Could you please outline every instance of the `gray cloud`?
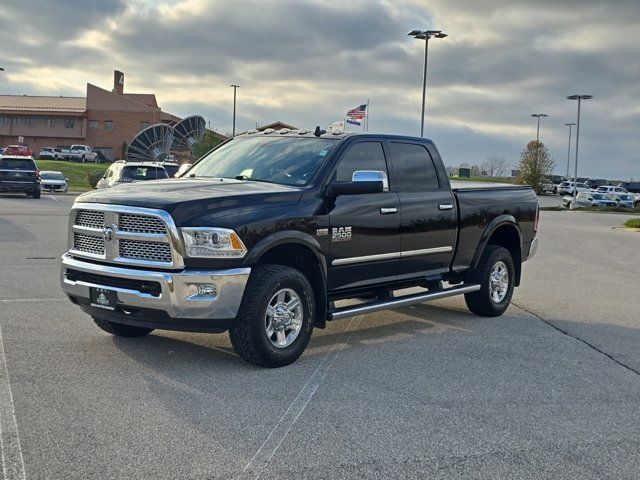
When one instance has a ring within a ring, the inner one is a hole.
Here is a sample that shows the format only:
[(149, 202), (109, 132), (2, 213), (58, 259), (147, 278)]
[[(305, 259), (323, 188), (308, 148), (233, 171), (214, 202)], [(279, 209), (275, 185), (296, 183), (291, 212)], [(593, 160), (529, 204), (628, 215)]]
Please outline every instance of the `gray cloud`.
[[(430, 44), (427, 131), (437, 142), (448, 164), (481, 163), (489, 154), (504, 157), (515, 164), (524, 145), (535, 135), (535, 121), (528, 115), (542, 110), (551, 116), (543, 122), (542, 138), (558, 161), (558, 173), (566, 169), (566, 122), (575, 121), (576, 105), (564, 98), (571, 93), (591, 93), (597, 98), (585, 104), (581, 140), (581, 173), (596, 177), (640, 177), (637, 130), (640, 124), (639, 39), (640, 4), (634, 0), (597, 1), (549, 0), (435, 0), (428, 3), (418, 0), (365, 0), (345, 2), (326, 0), (234, 1), (194, 0), (161, 4), (152, 0), (64, 2), (32, 1), (0, 7), (0, 43), (12, 46), (7, 66), (11, 72), (27, 72), (36, 65), (49, 65), (52, 72), (81, 67), (88, 78), (64, 78), (62, 89), (75, 93), (87, 80), (109, 87), (113, 67), (126, 70), (128, 88), (157, 92), (162, 107), (176, 114), (202, 113), (222, 132), (230, 131), (231, 82), (240, 82), (238, 128), (243, 129), (278, 119), (301, 126), (311, 126), (339, 119), (347, 109), (371, 98), (371, 130), (419, 134), (419, 123), (423, 43), (406, 37), (406, 31), (418, 27), (445, 29), (450, 36)], [(52, 93), (46, 77), (32, 82), (3, 80), (0, 88), (23, 93)], [(16, 36), (9, 26), (29, 18), (25, 35)]]

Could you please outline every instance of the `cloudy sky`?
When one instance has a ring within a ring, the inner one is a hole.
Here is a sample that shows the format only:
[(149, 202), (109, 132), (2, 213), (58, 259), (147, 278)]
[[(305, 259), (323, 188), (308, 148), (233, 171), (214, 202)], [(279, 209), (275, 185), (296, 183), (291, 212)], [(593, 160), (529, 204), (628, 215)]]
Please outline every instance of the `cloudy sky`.
[(125, 92), (155, 92), (162, 109), (178, 115), (201, 114), (222, 134), (231, 131), (232, 90), (228, 84), (238, 83), (238, 130), (279, 120), (301, 127), (323, 125), (342, 118), (346, 110), (371, 99), (370, 131), (418, 135), (424, 43), (405, 36), (413, 28), (441, 29), (450, 35), (446, 39), (430, 41), (426, 135), (436, 140), (447, 164), (480, 163), (489, 156), (502, 157), (515, 165), (525, 144), (535, 137), (535, 121), (529, 114), (541, 112), (551, 115), (542, 124), (541, 138), (557, 161), (556, 173), (566, 172), (568, 128), (563, 124), (576, 121), (577, 103), (565, 99), (570, 93), (591, 94), (596, 98), (583, 104), (580, 149), (580, 176), (640, 179), (640, 1), (632, 0), (404, 0), (4, 0), (0, 6), (0, 65), (7, 70), (0, 74), (0, 94), (84, 95), (87, 81), (111, 89), (113, 68), (125, 71)]

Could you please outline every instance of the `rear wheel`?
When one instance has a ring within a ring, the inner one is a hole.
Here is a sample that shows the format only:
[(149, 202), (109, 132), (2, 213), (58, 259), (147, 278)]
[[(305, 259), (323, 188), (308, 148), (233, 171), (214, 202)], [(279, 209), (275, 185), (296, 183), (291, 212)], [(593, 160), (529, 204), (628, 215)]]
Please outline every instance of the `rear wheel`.
[(231, 342), (238, 355), (246, 361), (260, 366), (272, 368), (284, 366), (294, 362), (304, 351), (311, 337), (315, 310), (315, 302), (312, 288), (305, 276), (299, 271), (291, 267), (276, 265), (263, 265), (255, 268), (247, 284), (244, 297), (234, 325), (229, 331)]
[(481, 285), (481, 289), (476, 292), (465, 294), (465, 301), (469, 310), (478, 315), (490, 317), (499, 316), (503, 314), (509, 306), (513, 293), (515, 281), (515, 271), (512, 256), (506, 248), (494, 245), (488, 245), (477, 267), (467, 280), (468, 283), (476, 283)]
[(153, 331), (155, 329), (149, 328), (139, 327), (115, 323), (110, 321), (104, 320), (94, 317), (91, 318), (99, 328), (106, 332), (116, 336), (127, 337), (138, 337), (146, 335)]

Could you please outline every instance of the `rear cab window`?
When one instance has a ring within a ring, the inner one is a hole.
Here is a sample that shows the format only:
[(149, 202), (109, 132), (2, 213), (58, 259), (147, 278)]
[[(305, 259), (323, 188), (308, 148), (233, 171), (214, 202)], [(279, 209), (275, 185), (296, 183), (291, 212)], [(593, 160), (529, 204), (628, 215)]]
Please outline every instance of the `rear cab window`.
[(440, 186), (436, 169), (434, 162), (426, 147), (418, 144), (398, 142), (390, 142), (389, 146), (394, 164), (397, 169), (400, 182), (400, 191), (409, 192), (420, 192), (438, 190)]
[(164, 179), (169, 177), (165, 169), (161, 167), (149, 166), (124, 166), (120, 175), (120, 180), (125, 182), (130, 181), (145, 180)]

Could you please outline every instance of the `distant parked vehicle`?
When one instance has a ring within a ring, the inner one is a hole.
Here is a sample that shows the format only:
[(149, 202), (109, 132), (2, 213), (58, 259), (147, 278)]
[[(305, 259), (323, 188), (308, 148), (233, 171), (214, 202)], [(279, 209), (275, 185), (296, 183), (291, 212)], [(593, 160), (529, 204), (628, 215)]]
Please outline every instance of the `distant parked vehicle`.
[(112, 187), (116, 185), (141, 181), (164, 179), (169, 178), (167, 171), (163, 166), (156, 163), (148, 162), (135, 162), (115, 161), (109, 168), (97, 184), (97, 189), (103, 189)]
[(32, 157), (32, 153), (29, 147), (24, 145), (9, 145), (4, 149), (3, 155), (7, 155), (22, 156)]
[(625, 194), (629, 193), (625, 188), (621, 187), (613, 186), (609, 185), (605, 185), (597, 188), (596, 191), (600, 193), (609, 194)]
[(38, 155), (39, 160), (40, 159), (59, 160), (64, 159), (64, 155), (62, 150), (58, 148), (54, 147), (43, 147)]
[(155, 162), (155, 164), (163, 166), (167, 172), (168, 176), (170, 177), (174, 177), (178, 171), (180, 167), (180, 165), (179, 164), (172, 161), (163, 161), (161, 162)]
[(25, 193), (27, 197), (40, 198), (41, 194), (40, 181), (40, 173), (33, 158), (31, 157), (19, 155), (2, 155), (0, 158), (0, 192), (5, 193)]
[[(596, 207), (600, 208), (613, 207), (617, 207), (616, 202), (612, 200), (605, 194), (593, 192), (579, 192), (576, 197), (576, 208), (587, 208)], [(574, 196), (568, 195), (563, 198), (563, 208), (570, 208)]]
[(174, 177), (180, 177), (194, 164), (190, 163), (185, 163), (181, 164), (178, 170), (174, 175)]
[(639, 194), (640, 194), (640, 182), (623, 182), (616, 185), (625, 189), (630, 193)]
[(91, 147), (84, 145), (72, 145), (70, 149), (62, 151), (65, 159), (71, 161), (76, 161), (84, 163), (87, 162), (97, 162), (98, 155)]
[[(579, 182), (575, 183), (572, 181), (566, 181), (559, 184), (557, 188), (557, 193), (561, 195), (573, 195), (574, 191), (574, 187), (578, 192), (589, 192), (590, 190), (588, 186), (584, 183)], [(576, 185), (576, 187), (573, 186)]]
[(557, 193), (558, 185), (555, 184), (550, 182), (547, 182), (542, 184), (542, 193), (552, 194), (556, 194)]
[(624, 208), (634, 208), (636, 204), (635, 198), (633, 194), (627, 193), (625, 194), (609, 194), (607, 195), (609, 199), (615, 202), (617, 207)]
[(99, 150), (95, 150), (95, 151), (97, 155), (97, 163), (105, 163), (109, 162), (109, 161), (103, 153), (103, 152)]
[(68, 187), (67, 180), (64, 176), (62, 172), (56, 171), (40, 171), (41, 183), (41, 189), (46, 191), (53, 192), (58, 192), (65, 193), (68, 191)]

